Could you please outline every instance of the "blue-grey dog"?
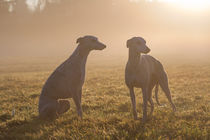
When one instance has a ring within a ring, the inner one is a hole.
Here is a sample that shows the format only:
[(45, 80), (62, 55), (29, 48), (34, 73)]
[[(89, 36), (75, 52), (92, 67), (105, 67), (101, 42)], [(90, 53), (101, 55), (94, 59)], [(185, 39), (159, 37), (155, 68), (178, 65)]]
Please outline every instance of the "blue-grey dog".
[(151, 116), (154, 108), (154, 104), (151, 97), (152, 93), (152, 89), (156, 86), (156, 99), (158, 102), (157, 97), (157, 88), (159, 84), (167, 97), (174, 111), (176, 110), (176, 108), (172, 101), (171, 96), (170, 90), (168, 86), (168, 80), (167, 75), (161, 63), (156, 59), (149, 55), (141, 55), (141, 53), (147, 54), (151, 50), (147, 47), (146, 42), (143, 38), (139, 37), (133, 37), (127, 41), (127, 48), (129, 48), (129, 56), (125, 71), (125, 80), (126, 84), (129, 89), (133, 108), (134, 119), (137, 119), (136, 103), (134, 91), (134, 87), (143, 89), (142, 90), (143, 96), (143, 116), (142, 121), (145, 122), (147, 118), (147, 102), (149, 101), (151, 105), (151, 114), (150, 112)]
[(66, 112), (70, 108), (70, 104), (67, 98), (73, 98), (74, 101), (76, 105), (78, 115), (82, 118), (81, 95), (82, 97), (82, 87), (84, 83), (85, 77), (85, 67), (88, 55), (92, 50), (102, 50), (106, 48), (106, 46), (100, 42), (99, 42), (97, 38), (93, 36), (85, 36), (77, 39), (78, 46), (71, 56), (59, 66), (57, 68), (50, 76), (44, 85), (40, 96), (39, 103), (39, 114), (40, 118), (45, 119), (54, 119), (56, 118), (60, 115)]

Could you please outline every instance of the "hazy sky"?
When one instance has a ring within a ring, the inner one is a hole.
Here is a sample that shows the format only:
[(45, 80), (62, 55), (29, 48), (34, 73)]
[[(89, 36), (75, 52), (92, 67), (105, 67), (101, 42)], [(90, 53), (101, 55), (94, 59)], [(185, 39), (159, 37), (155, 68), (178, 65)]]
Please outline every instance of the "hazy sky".
[(104, 42), (108, 47), (106, 53), (112, 55), (123, 55), (128, 53), (125, 45), (126, 40), (134, 36), (142, 36), (147, 40), (148, 44), (152, 50), (152, 54), (161, 55), (185, 55), (189, 56), (192, 54), (194, 58), (200, 56), (204, 57), (209, 55), (210, 51), (210, 7), (207, 3), (204, 5), (198, 3), (192, 4), (187, 7), (187, 3), (167, 2), (135, 0), (51, 0), (47, 0), (40, 3), (39, 0), (27, 0), (26, 2), (22, 0), (17, 0), (15, 4), (13, 2), (9, 5), (2, 1), (0, 4), (0, 55), (9, 57), (20, 56), (46, 57), (55, 56), (68, 56), (76, 46), (75, 40), (79, 37), (88, 34), (98, 36), (100, 40)]

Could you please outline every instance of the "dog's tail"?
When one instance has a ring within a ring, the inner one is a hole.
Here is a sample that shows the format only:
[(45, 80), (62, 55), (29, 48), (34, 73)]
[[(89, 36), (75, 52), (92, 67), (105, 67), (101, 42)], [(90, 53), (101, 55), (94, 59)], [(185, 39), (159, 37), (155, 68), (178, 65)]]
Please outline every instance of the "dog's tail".
[(161, 106), (161, 105), (158, 99), (158, 94), (159, 86), (158, 82), (155, 87), (155, 95), (156, 101), (159, 106)]

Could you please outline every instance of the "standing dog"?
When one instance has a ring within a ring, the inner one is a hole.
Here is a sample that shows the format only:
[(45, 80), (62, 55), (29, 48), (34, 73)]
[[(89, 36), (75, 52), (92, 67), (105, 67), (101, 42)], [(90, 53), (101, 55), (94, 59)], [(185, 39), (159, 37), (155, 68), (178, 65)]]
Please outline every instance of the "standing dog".
[(40, 97), (39, 102), (39, 114), (40, 118), (47, 119), (52, 119), (56, 118), (61, 114), (65, 113), (70, 107), (70, 104), (68, 100), (65, 99), (69, 98), (73, 98), (74, 101), (76, 105), (78, 115), (82, 118), (81, 95), (82, 97), (82, 88), (85, 78), (85, 67), (88, 55), (92, 50), (102, 50), (106, 48), (106, 46), (100, 42), (99, 42), (97, 38), (93, 36), (85, 36), (77, 39), (78, 46), (72, 55), (55, 70), (50, 76), (43, 87)]
[(151, 105), (151, 112), (150, 114), (152, 115), (154, 108), (154, 104), (151, 97), (152, 93), (152, 90), (156, 84), (156, 88), (159, 84), (167, 97), (174, 111), (176, 110), (176, 108), (172, 101), (171, 96), (171, 94), (168, 85), (168, 79), (165, 71), (161, 63), (150, 55), (141, 55), (141, 52), (142, 53), (146, 54), (150, 52), (150, 49), (146, 46), (146, 42), (143, 38), (139, 37), (133, 37), (127, 41), (127, 48), (129, 48), (129, 56), (125, 71), (125, 81), (128, 88), (129, 88), (131, 100), (132, 102), (134, 119), (137, 119), (136, 103), (134, 91), (134, 87), (143, 89), (142, 90), (143, 96), (143, 116), (142, 121), (145, 122), (147, 118), (147, 101), (149, 101)]

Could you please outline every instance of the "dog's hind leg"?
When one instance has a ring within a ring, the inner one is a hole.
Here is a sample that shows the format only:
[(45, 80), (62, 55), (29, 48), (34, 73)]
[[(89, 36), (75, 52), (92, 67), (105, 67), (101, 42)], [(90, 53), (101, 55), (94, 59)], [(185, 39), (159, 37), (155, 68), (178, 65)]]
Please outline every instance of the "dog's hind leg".
[(153, 113), (154, 109), (154, 104), (152, 98), (151, 99), (150, 97), (149, 102), (151, 106), (150, 117)]
[(68, 100), (62, 99), (60, 100), (58, 100), (58, 104), (57, 113), (60, 115), (68, 111), (70, 107), (70, 104)]
[(44, 105), (43, 105), (41, 109), (40, 107), (39, 114), (39, 118), (45, 120), (53, 120), (57, 118), (58, 116), (56, 112), (56, 105), (51, 103), (49, 103)]
[(159, 84), (157, 83), (155, 87), (155, 98), (158, 105), (161, 106), (160, 102), (159, 101), (158, 96)]
[(161, 87), (169, 101), (173, 109), (173, 111), (176, 111), (176, 108), (172, 100), (171, 95), (170, 88), (169, 90), (168, 83), (168, 79), (166, 74), (165, 71), (162, 71), (160, 76), (159, 79), (159, 83)]
[(148, 102), (149, 102), (151, 106), (150, 117), (153, 113), (154, 109), (154, 104), (152, 98), (152, 90), (154, 86), (154, 84), (151, 84), (148, 90)]
[(148, 88), (143, 87), (142, 89), (143, 97), (143, 115), (142, 122), (145, 123), (147, 119), (147, 109), (148, 95)]

